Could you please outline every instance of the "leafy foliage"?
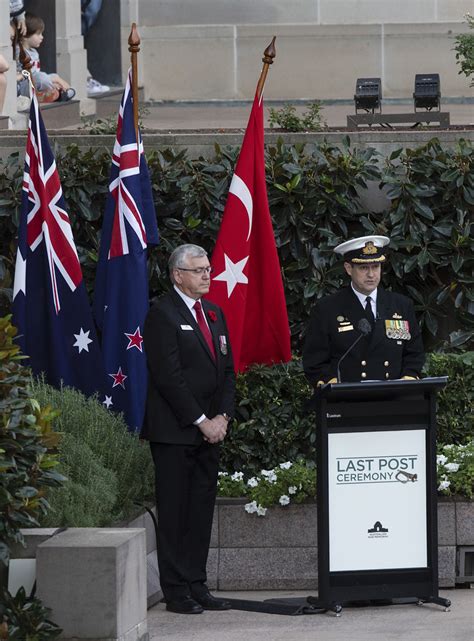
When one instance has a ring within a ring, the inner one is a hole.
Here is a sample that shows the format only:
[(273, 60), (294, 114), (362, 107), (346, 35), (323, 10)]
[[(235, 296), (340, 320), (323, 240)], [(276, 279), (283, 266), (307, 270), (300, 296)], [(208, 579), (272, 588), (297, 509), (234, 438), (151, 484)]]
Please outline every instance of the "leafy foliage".
[(316, 101), (309, 104), (307, 111), (298, 116), (297, 111), (295, 106), (289, 103), (285, 104), (281, 109), (269, 108), (269, 123), (271, 128), (277, 126), (282, 129), (295, 132), (302, 131), (322, 131), (326, 126), (321, 113), (323, 108), (321, 102)]
[(474, 439), (464, 445), (449, 444), (439, 448), (439, 453), (437, 457), (438, 487), (438, 491), (444, 494), (451, 495), (461, 495), (473, 499), (474, 497)]
[(32, 381), (32, 393), (43, 403), (49, 403), (58, 408), (60, 413), (55, 425), (63, 434), (59, 450), (60, 469), (68, 478), (68, 483), (62, 487), (51, 491), (49, 497), (51, 508), (41, 521), (42, 526), (98, 527), (107, 525), (132, 516), (137, 512), (136, 503), (152, 500), (154, 489), (154, 469), (148, 445), (139, 441), (138, 436), (129, 433), (122, 417), (110, 412), (94, 398), (87, 398), (79, 392), (70, 388), (56, 389), (41, 381)]
[(423, 327), (433, 336), (451, 332), (451, 346), (458, 346), (468, 343), (474, 337), (474, 250), (473, 218), (474, 210), (474, 151), (471, 145), (461, 140), (455, 149), (443, 149), (437, 139), (433, 139), (423, 147), (393, 153), (386, 161), (382, 181), (392, 204), (389, 214), (389, 227), (392, 251), (389, 267), (395, 277), (406, 284), (407, 293), (413, 298)]
[[(397, 149), (385, 161), (371, 147), (355, 147), (346, 137), (339, 147), (330, 143), (285, 145), (282, 139), (267, 148), (266, 173), (269, 199), (282, 269), (294, 351), (300, 351), (311, 307), (315, 299), (335, 291), (345, 278), (340, 262), (332, 251), (335, 245), (353, 235), (377, 233), (391, 236), (392, 257), (384, 271), (384, 286), (408, 294), (414, 299), (422, 322), (425, 345), (429, 348), (470, 348), (474, 342), (473, 232), (474, 198), (474, 148), (470, 142), (461, 140), (455, 147), (444, 147), (435, 139), (416, 149)], [(170, 251), (180, 243), (193, 242), (212, 252), (225, 203), (238, 149), (216, 146), (212, 159), (189, 159), (185, 151), (161, 150), (150, 153), (148, 158), (161, 242), (150, 254), (149, 277), (152, 297), (170, 288), (166, 266)], [(92, 294), (111, 158), (105, 150), (80, 151), (77, 146), (70, 146), (65, 153), (55, 152), (87, 287)], [(0, 305), (9, 310), (15, 258), (15, 239), (22, 174), (17, 156), (10, 156), (0, 167), (0, 213), (3, 233), (0, 239)], [(367, 189), (377, 189), (379, 184), (388, 198), (386, 209), (381, 212), (367, 211)]]
[(451, 354), (430, 354), (425, 369), (428, 376), (448, 376), (448, 385), (438, 393), (438, 431), (437, 438), (440, 445), (455, 444), (464, 444), (474, 437), (474, 352), (467, 352), (459, 355)]
[(242, 472), (236, 472), (231, 475), (221, 472), (219, 476), (218, 487), (218, 496), (233, 497), (247, 497), (251, 501), (244, 507), (248, 513), (256, 513), (260, 516), (264, 516), (267, 508), (273, 505), (285, 506), (294, 503), (301, 503), (309, 499), (315, 500), (316, 494), (316, 474), (315, 465), (302, 461), (294, 462), (288, 461), (278, 465), (272, 469), (267, 470), (263, 469), (256, 475), (245, 479)]
[[(470, 86), (474, 86), (474, 33), (466, 33), (457, 35), (455, 39), (456, 44), (454, 48), (456, 52), (456, 61), (460, 68), (459, 74), (463, 74), (468, 78), (473, 76)], [(465, 17), (470, 30), (474, 30), (474, 17), (467, 13)]]
[(55, 469), (58, 464), (56, 451), (61, 435), (53, 431), (51, 422), (58, 414), (48, 406), (42, 409), (39, 403), (31, 396), (29, 388), (30, 371), (21, 365), (22, 356), (14, 340), (17, 330), (10, 324), (10, 317), (0, 319), (0, 535), (0, 561), (7, 565), (9, 554), (9, 545), (24, 540), (19, 528), (37, 526), (40, 515), (46, 513), (48, 505), (45, 495), (46, 487), (58, 487), (64, 479)]
[[(20, 528), (40, 525), (37, 520), (50, 508), (45, 496), (45, 489), (57, 487), (65, 480), (55, 469), (58, 464), (56, 452), (61, 435), (53, 431), (51, 422), (58, 414), (48, 406), (42, 409), (39, 403), (29, 395), (30, 371), (21, 365), (22, 356), (19, 347), (14, 341), (17, 331), (8, 316), (0, 320), (0, 565), (8, 566), (10, 547), (13, 543), (24, 542)], [(2, 569), (0, 587), (0, 637), (15, 641), (45, 641), (56, 638), (62, 631), (48, 619), (48, 612), (37, 597), (26, 595), (22, 587), (14, 597), (3, 584), (6, 573)]]
[(221, 459), (221, 468), (226, 471), (243, 470), (248, 474), (258, 474), (262, 468), (270, 469), (283, 460), (295, 460), (302, 458), (309, 460), (315, 459), (315, 436), (313, 415), (304, 412), (304, 406), (311, 393), (303, 373), (301, 362), (296, 360), (290, 363), (271, 367), (255, 366), (242, 375), (238, 376), (236, 417), (222, 450)]
[(27, 596), (22, 586), (14, 597), (7, 592), (3, 592), (0, 604), (0, 620), (5, 622), (0, 624), (0, 638), (10, 641), (49, 641), (58, 637), (62, 631), (56, 624), (49, 620), (50, 610), (44, 607), (42, 603), (38, 598)]

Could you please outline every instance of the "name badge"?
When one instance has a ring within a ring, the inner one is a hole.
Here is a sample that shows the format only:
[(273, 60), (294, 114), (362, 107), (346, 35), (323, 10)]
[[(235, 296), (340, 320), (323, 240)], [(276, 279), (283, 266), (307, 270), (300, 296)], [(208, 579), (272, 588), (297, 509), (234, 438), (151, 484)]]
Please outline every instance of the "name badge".
[(342, 326), (338, 327), (338, 332), (341, 332), (350, 331), (354, 329), (353, 325), (344, 325), (346, 326)]
[(192, 326), (188, 325), (182, 325), (180, 326), (182, 330), (184, 330), (193, 331), (193, 330)]

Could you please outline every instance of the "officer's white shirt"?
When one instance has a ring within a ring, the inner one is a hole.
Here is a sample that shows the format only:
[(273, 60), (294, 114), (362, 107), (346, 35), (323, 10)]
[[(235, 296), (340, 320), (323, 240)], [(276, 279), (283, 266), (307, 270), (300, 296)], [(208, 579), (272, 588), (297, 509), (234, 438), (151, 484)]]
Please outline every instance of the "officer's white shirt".
[(377, 308), (376, 304), (377, 298), (377, 288), (370, 293), (369, 295), (363, 294), (357, 291), (354, 287), (351, 281), (351, 286), (353, 291), (357, 297), (365, 311), (366, 301), (367, 296), (370, 296), (371, 300), (371, 306), (373, 315), (376, 320), (377, 316)]

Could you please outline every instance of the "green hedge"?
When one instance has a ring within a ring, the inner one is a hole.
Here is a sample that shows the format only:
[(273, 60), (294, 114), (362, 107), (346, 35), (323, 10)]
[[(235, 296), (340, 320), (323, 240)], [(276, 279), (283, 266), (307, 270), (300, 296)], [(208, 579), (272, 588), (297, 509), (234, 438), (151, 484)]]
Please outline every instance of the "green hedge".
[(72, 527), (95, 527), (104, 526), (128, 518), (138, 511), (137, 503), (154, 501), (154, 469), (148, 445), (139, 441), (137, 436), (129, 433), (122, 418), (110, 412), (94, 398), (87, 398), (71, 388), (55, 389), (41, 381), (31, 381), (32, 394), (42, 403), (51, 405), (58, 409), (59, 415), (55, 423), (55, 430), (63, 433), (59, 449), (60, 471), (69, 479), (63, 487), (51, 490), (48, 495), (50, 509), (41, 522), (42, 526), (49, 527), (66, 525)]
[[(325, 143), (315, 146), (277, 144), (267, 148), (266, 171), (269, 200), (282, 267), (294, 350), (298, 353), (314, 299), (337, 290), (343, 280), (342, 268), (331, 250), (337, 243), (355, 234), (366, 233), (388, 234), (392, 240), (391, 260), (384, 270), (384, 283), (388, 288), (412, 295), (423, 327), (425, 343), (429, 349), (446, 345), (449, 336), (451, 346), (472, 348), (474, 327), (474, 246), (473, 232), (474, 196), (474, 148), (470, 142), (461, 140), (454, 148), (443, 148), (436, 139), (417, 149), (399, 149), (384, 159), (372, 148), (354, 148), (347, 137), (341, 147)], [(166, 264), (170, 251), (181, 242), (196, 242), (212, 252), (238, 150), (216, 147), (213, 159), (190, 160), (184, 151), (176, 152), (170, 149), (149, 153), (148, 159), (162, 244), (151, 252), (149, 266), (151, 293), (157, 296), (169, 287)], [(78, 251), (89, 290), (93, 287), (102, 215), (107, 191), (110, 157), (106, 151), (82, 151), (71, 145), (65, 153), (55, 153), (66, 200), (69, 206)], [(15, 238), (21, 192), (22, 170), (16, 154), (0, 165), (0, 212), (2, 231), (0, 238), (0, 290), (3, 294), (3, 306), (8, 309), (15, 261)], [(386, 212), (378, 213), (365, 210), (358, 193), (374, 181), (388, 193), (390, 204)]]

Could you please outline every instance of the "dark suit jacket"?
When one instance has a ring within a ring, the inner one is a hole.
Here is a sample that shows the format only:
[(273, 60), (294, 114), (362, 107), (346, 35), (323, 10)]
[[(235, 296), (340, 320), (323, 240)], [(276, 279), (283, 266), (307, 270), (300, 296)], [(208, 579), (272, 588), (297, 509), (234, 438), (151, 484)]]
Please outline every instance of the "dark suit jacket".
[[(227, 327), (221, 308), (203, 299), (202, 304), (213, 339), (217, 360), (212, 357), (207, 344), (191, 312), (177, 292), (172, 289), (152, 307), (147, 317), (144, 328), (144, 340), (148, 369), (148, 390), (144, 423), (141, 437), (154, 442), (177, 444), (199, 444), (202, 440), (201, 430), (192, 423), (204, 414), (210, 419), (221, 412), (233, 416), (235, 379), (232, 355)], [(208, 315), (211, 310), (215, 313), (215, 321)]]
[[(421, 335), (416, 319), (412, 302), (403, 295), (386, 291), (380, 286), (377, 291), (377, 317), (374, 330), (366, 337), (362, 338), (341, 364), (341, 381), (346, 382), (366, 380), (383, 380), (399, 378), (406, 375), (419, 377), (424, 363), (424, 353)], [(328, 382), (331, 378), (336, 377), (338, 361), (360, 333), (357, 328), (358, 322), (365, 317), (365, 311), (350, 286), (333, 295), (319, 300), (314, 307), (303, 352), (303, 365), (306, 376), (312, 385), (320, 381)], [(391, 338), (387, 335), (392, 333), (391, 328), (397, 326), (408, 327), (410, 338), (397, 337)]]

